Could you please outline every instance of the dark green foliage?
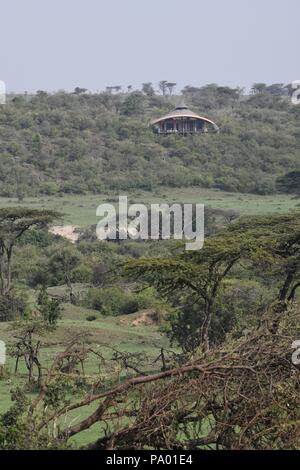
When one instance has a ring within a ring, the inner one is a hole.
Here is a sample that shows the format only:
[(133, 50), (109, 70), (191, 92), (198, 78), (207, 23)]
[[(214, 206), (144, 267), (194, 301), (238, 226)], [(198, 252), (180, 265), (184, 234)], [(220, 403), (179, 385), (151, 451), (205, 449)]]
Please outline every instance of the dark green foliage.
[[(119, 315), (123, 313), (133, 313), (132, 311), (128, 311), (133, 300), (132, 295), (128, 294), (118, 287), (109, 287), (111, 288), (98, 289), (94, 288), (89, 290), (86, 296), (84, 303), (87, 307), (97, 310), (104, 315)], [(137, 304), (136, 307), (134, 311), (138, 310), (137, 309)]]
[[(268, 304), (272, 299), (272, 293), (260, 283), (253, 281), (229, 280), (217, 299), (216, 312), (212, 319), (210, 333), (211, 342), (214, 346), (223, 343), (226, 337), (226, 334), (234, 331), (238, 337), (242, 335), (252, 327), (258, 327), (261, 315), (266, 309)], [(175, 310), (168, 318), (169, 322), (166, 329), (167, 333), (171, 340), (180, 345), (180, 346), (185, 353), (191, 353), (201, 346), (201, 330), (204, 320), (204, 304), (200, 300), (196, 303), (187, 299), (187, 303), (179, 310)]]
[(277, 179), (277, 186), (278, 190), (284, 193), (291, 194), (300, 195), (300, 171), (293, 171)]
[(52, 245), (56, 239), (56, 236), (52, 234), (46, 229), (36, 229), (34, 228), (27, 232), (26, 232), (18, 242), (18, 244), (22, 246), (27, 245), (33, 245), (35, 246), (44, 248)]
[(11, 449), (15, 450), (27, 447), (28, 428), (22, 419), (22, 415), (26, 410), (29, 404), (29, 402), (23, 390), (19, 388), (12, 392), (12, 397), (13, 405), (6, 413), (1, 416), (0, 423), (0, 449), (4, 450)]
[(12, 263), (14, 250), (16, 245), (22, 238), (24, 234), (33, 228), (45, 228), (54, 220), (59, 218), (59, 214), (57, 212), (45, 210), (38, 210), (19, 207), (13, 207), (11, 208), (1, 208), (0, 211), (0, 286), (1, 296), (9, 295), (12, 289)]
[(86, 320), (90, 322), (94, 321), (98, 318), (94, 315), (90, 315), (86, 317)]
[(155, 297), (150, 295), (143, 294), (135, 294), (124, 290), (117, 286), (99, 289), (101, 288), (95, 288), (89, 289), (83, 302), (86, 307), (97, 310), (104, 315), (124, 315), (134, 313), (142, 309), (150, 307), (155, 304)]
[[(17, 388), (11, 392), (11, 399), (13, 403), (9, 410), (0, 416), (0, 450), (43, 450), (66, 449), (71, 447), (58, 442), (55, 438), (46, 433), (35, 433), (36, 427), (34, 422), (26, 416), (30, 403), (30, 401), (22, 388)], [(50, 386), (45, 396), (45, 405), (51, 409), (55, 408), (65, 393), (70, 391), (65, 382), (61, 386), (59, 382), (54, 386)]]
[(45, 322), (52, 326), (55, 326), (58, 320), (61, 316), (61, 302), (57, 299), (50, 299), (48, 295), (45, 287), (43, 286), (40, 291), (38, 297), (37, 301), (39, 308), (41, 314)]
[(18, 319), (23, 318), (26, 310), (26, 302), (25, 298), (19, 295), (10, 293), (9, 295), (0, 295), (0, 322), (14, 320)]

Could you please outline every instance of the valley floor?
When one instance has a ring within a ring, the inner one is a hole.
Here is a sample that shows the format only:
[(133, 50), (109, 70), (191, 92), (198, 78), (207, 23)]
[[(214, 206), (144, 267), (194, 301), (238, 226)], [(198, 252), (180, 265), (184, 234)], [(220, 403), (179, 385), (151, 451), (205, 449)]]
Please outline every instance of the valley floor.
[[(255, 215), (277, 213), (285, 213), (291, 210), (299, 208), (300, 204), (299, 198), (287, 195), (275, 195), (261, 196), (252, 194), (232, 193), (214, 190), (199, 188), (177, 189), (163, 188), (159, 188), (152, 192), (134, 191), (136, 192), (121, 193), (128, 196), (128, 204), (139, 203), (149, 204), (154, 203), (198, 203), (215, 209), (234, 210), (243, 215)], [(33, 198), (26, 198), (20, 202), (12, 198), (0, 198), (0, 207), (14, 207), (18, 206), (27, 207), (38, 209), (51, 209), (62, 212), (64, 215), (62, 225), (73, 225), (82, 227), (97, 224), (96, 210), (99, 205), (105, 202), (109, 202), (115, 204), (119, 203), (115, 192), (111, 193), (106, 194), (92, 195), (48, 196)]]

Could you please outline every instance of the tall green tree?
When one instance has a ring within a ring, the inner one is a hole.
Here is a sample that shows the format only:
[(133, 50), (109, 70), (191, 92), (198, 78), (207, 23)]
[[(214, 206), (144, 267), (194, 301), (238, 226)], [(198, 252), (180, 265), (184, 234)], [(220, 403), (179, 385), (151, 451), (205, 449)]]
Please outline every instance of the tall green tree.
[(300, 197), (300, 171), (295, 171), (287, 173), (286, 175), (282, 176), (277, 179), (276, 184), (278, 190), (284, 193), (291, 194), (299, 195)]
[(137, 279), (142, 277), (170, 300), (174, 299), (174, 292), (180, 292), (179, 301), (184, 305), (188, 302), (197, 305), (203, 318), (200, 334), (200, 341), (205, 351), (209, 350), (210, 344), (210, 331), (212, 319), (216, 309), (216, 302), (224, 281), (241, 258), (255, 249), (253, 242), (241, 233), (233, 238), (230, 234), (224, 233), (206, 241), (204, 249), (197, 252), (187, 252), (178, 256), (165, 258), (143, 259), (126, 263), (125, 272)]
[(12, 288), (12, 260), (14, 247), (20, 238), (29, 230), (34, 227), (39, 228), (43, 228), (61, 216), (57, 212), (45, 210), (36, 210), (16, 207), (18, 208), (6, 208), (0, 209), (0, 291), (3, 296), (8, 295)]
[(162, 80), (158, 83), (159, 89), (163, 95), (164, 96), (166, 95), (168, 87), (167, 88), (168, 81), (166, 80)]
[(200, 342), (206, 352), (210, 347), (210, 332), (212, 320), (216, 312), (217, 301), (226, 278), (231, 274), (234, 266), (241, 262), (246, 263), (248, 272), (252, 269), (253, 276), (261, 277), (262, 281), (272, 283), (277, 293), (274, 299), (274, 312), (286, 310), (288, 304), (294, 300), (297, 290), (300, 286), (300, 213), (296, 212), (286, 215), (282, 215), (242, 218), (235, 222), (230, 224), (226, 230), (206, 240), (204, 248), (197, 252), (187, 252), (173, 257), (163, 258), (146, 258), (135, 261), (130, 261), (126, 264), (125, 273), (136, 279), (142, 278), (150, 284), (155, 286), (164, 296), (178, 307), (192, 304), (194, 312), (198, 309), (199, 313), (203, 318), (200, 334)]
[(72, 304), (76, 304), (76, 297), (73, 288), (73, 271), (79, 266), (82, 259), (81, 255), (75, 248), (71, 246), (72, 247), (65, 247), (61, 249), (56, 251), (50, 260), (49, 268), (53, 272), (61, 272), (64, 280), (68, 288), (70, 301)]
[(261, 216), (241, 219), (236, 223), (230, 225), (229, 231), (235, 238), (235, 234), (243, 231), (248, 238), (256, 242), (258, 256), (254, 258), (254, 262), (259, 266), (261, 275), (266, 277), (274, 283), (278, 291), (277, 300), (285, 310), (287, 304), (294, 300), (297, 290), (300, 286), (300, 211), (295, 211), (288, 214), (282, 215), (280, 214), (267, 217)]
[(147, 82), (142, 84), (142, 92), (146, 95), (150, 97), (155, 95), (155, 92), (153, 86), (151, 82)]

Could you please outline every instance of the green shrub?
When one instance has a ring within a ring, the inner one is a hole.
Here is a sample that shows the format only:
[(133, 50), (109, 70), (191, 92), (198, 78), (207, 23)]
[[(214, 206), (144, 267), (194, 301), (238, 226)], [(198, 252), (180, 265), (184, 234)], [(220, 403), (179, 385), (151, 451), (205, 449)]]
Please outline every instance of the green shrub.
[(127, 300), (125, 300), (120, 306), (119, 313), (123, 315), (134, 313), (138, 311), (139, 309), (139, 303), (137, 298), (132, 298)]
[(40, 312), (45, 322), (46, 322), (50, 325), (55, 326), (58, 320), (61, 316), (61, 302), (57, 299), (50, 299), (46, 289), (43, 285), (38, 296), (38, 304)]
[(90, 315), (86, 317), (86, 320), (90, 322), (94, 321), (98, 318), (94, 315)]
[(20, 295), (12, 294), (6, 296), (0, 296), (0, 322), (16, 320), (16, 319), (23, 318), (26, 310), (26, 299)]
[(89, 308), (100, 311), (104, 315), (120, 315), (124, 314), (133, 313), (138, 310), (139, 306), (138, 302), (135, 298), (133, 294), (124, 291), (119, 287), (111, 287), (107, 288), (95, 288), (89, 289), (84, 300), (84, 305)]

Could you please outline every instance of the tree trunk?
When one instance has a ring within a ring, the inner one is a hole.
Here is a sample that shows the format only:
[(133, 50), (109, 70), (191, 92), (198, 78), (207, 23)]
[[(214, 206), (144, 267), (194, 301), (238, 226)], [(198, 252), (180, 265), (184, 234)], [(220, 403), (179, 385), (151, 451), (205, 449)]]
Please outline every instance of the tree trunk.
[(210, 345), (209, 332), (211, 324), (212, 316), (213, 311), (214, 301), (207, 301), (205, 307), (205, 317), (201, 330), (201, 338), (202, 348), (204, 352), (208, 352), (210, 348)]
[(293, 286), (293, 287), (288, 298), (288, 301), (294, 301), (295, 297), (296, 291), (300, 286), (300, 282)]
[(66, 273), (66, 281), (69, 291), (70, 304), (75, 305), (76, 303), (76, 297), (73, 291), (73, 288), (72, 283), (69, 276)]
[(12, 269), (11, 267), (12, 261), (12, 246), (10, 246), (7, 251), (7, 277), (6, 290), (5, 294), (7, 295), (10, 292), (11, 288)]
[(279, 297), (279, 301), (282, 302), (286, 301), (288, 297), (289, 290), (293, 282), (294, 278), (294, 272), (289, 272), (287, 275), (286, 279), (280, 291)]

